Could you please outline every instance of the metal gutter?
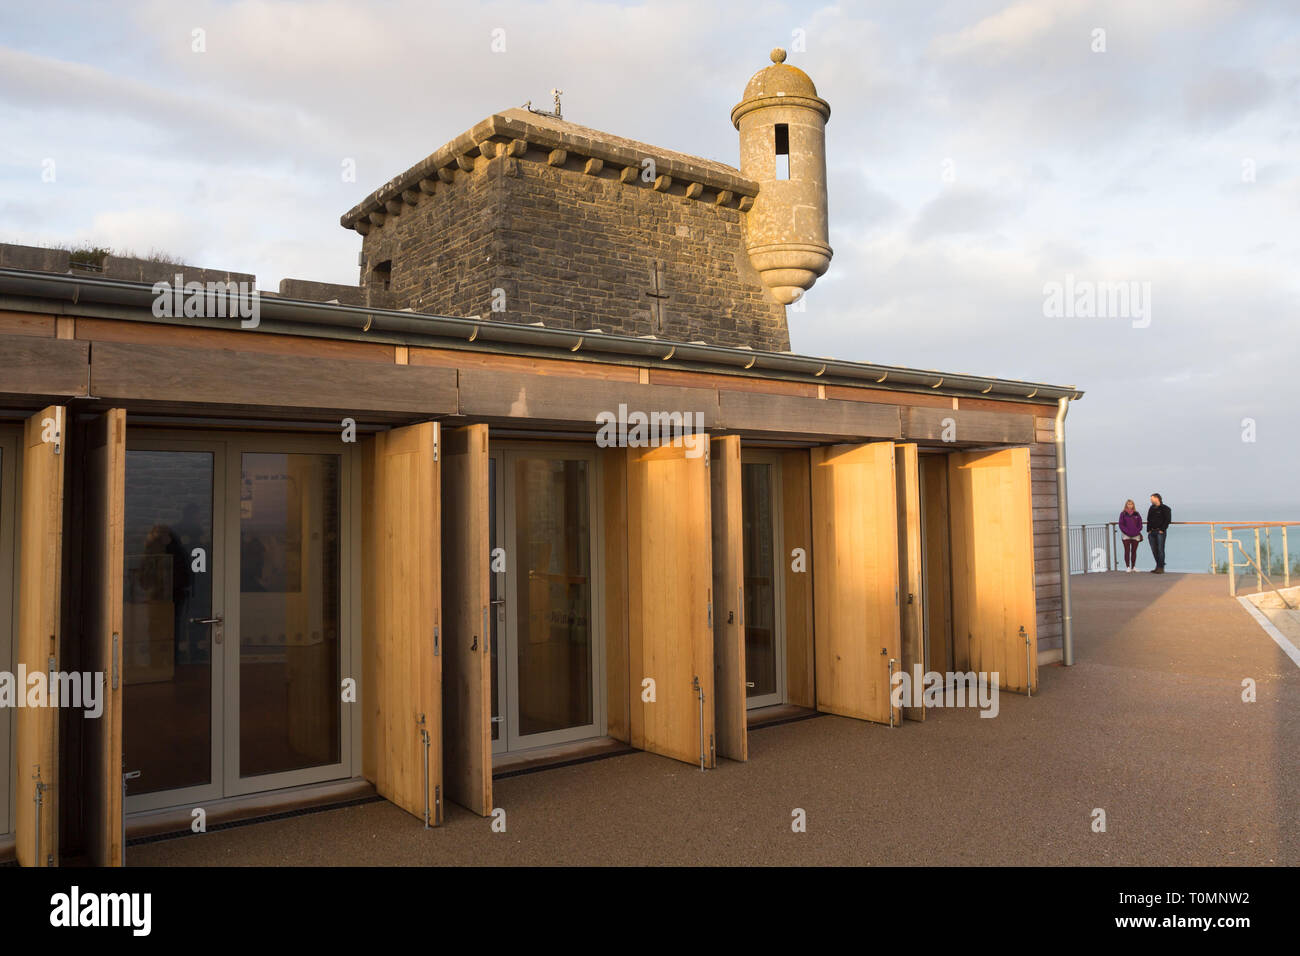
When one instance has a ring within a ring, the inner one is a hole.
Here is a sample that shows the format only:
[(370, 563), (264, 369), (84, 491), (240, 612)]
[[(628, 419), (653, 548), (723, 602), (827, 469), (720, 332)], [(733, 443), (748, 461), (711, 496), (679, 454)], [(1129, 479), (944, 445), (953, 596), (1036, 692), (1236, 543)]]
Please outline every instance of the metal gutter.
[[(642, 364), (669, 363), (676, 368), (706, 366), (758, 376), (767, 373), (805, 377), (816, 381), (912, 391), (922, 388), (1009, 400), (1036, 400), (1042, 403), (1079, 399), (1084, 393), (1073, 387), (830, 359), (601, 332), (563, 329), (486, 320), (291, 299), (263, 292), (260, 297), (260, 318), (287, 325), (304, 327), (300, 334), (311, 334), (311, 326), (339, 330), (334, 336), (358, 341), (375, 340), (377, 332), (400, 336), (409, 344), (448, 347), (473, 343), (480, 348), (488, 344), (546, 349), (560, 358), (579, 352), (585, 357), (605, 355), (636, 359)], [(0, 268), (0, 293), (75, 303), (100, 303), (151, 311), (156, 296), (151, 284), (97, 277)]]

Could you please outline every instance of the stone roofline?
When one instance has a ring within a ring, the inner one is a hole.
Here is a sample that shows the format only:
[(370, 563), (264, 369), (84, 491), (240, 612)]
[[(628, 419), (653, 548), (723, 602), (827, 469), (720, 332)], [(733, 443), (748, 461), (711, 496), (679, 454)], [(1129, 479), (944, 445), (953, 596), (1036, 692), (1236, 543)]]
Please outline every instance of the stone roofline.
[(499, 156), (544, 160), (551, 166), (578, 168), (586, 175), (598, 175), (608, 166), (622, 183), (635, 186), (642, 182), (643, 160), (653, 159), (655, 175), (652, 189), (667, 193), (676, 183), (684, 196), (747, 212), (759, 190), (759, 184), (723, 164), (614, 137), (596, 138), (602, 134), (546, 117), (533, 118), (519, 109), (491, 115), (387, 183), (342, 216), (339, 223), (364, 235), (393, 215), (454, 183), (457, 173), (472, 172), (478, 157), (490, 160)]

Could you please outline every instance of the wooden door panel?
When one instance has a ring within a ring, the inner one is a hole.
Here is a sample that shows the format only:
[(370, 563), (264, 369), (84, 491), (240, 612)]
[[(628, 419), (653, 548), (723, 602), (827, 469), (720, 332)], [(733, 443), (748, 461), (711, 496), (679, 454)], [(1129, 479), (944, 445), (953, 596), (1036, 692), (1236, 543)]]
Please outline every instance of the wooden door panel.
[(1024, 693), (1037, 685), (1036, 606), (1034, 587), (1032, 515), (1028, 448), (1019, 447), (987, 452), (963, 452), (949, 456), (949, 484), (952, 573), (953, 631), (958, 648), (965, 640), (967, 670), (998, 674), (1000, 689)]
[(888, 697), (890, 662), (897, 668), (901, 657), (900, 624), (898, 602), (898, 544), (895, 493), (895, 455), (892, 441), (859, 445), (820, 446), (812, 450), (811, 472), (814, 552), (817, 556), (814, 580), (816, 693), (818, 710), (889, 724), (899, 718)]
[[(21, 492), (21, 534), (19, 554), (19, 621), (16, 664), (30, 675), (60, 671), (59, 635), (60, 627), (64, 458), (62, 452), (66, 408), (52, 405), (31, 416), (25, 423), (23, 442), (23, 474)], [(58, 712), (54, 707), (19, 707), (14, 716), (16, 733), (15, 824), (16, 856), (24, 866), (58, 865), (59, 837)], [(35, 795), (38, 784), (43, 794), (38, 818)]]
[(85, 814), (90, 861), (97, 866), (122, 866), (122, 661), (126, 411), (116, 408), (97, 417), (87, 428), (88, 445), (85, 463), (85, 563), (83, 573), (86, 615), (83, 635), (92, 670), (104, 674), (102, 715), (96, 720), (87, 721), (85, 740), (87, 758)]
[[(714, 722), (713, 637), (709, 619), (712, 596), (710, 478), (707, 446), (695, 457), (681, 445), (627, 449), (628, 523), (629, 643), (632, 746), (698, 765), (703, 749), (705, 766), (714, 765)], [(648, 677), (654, 681), (655, 701), (647, 701), (644, 682)], [(705, 694), (701, 709), (695, 681)]]
[(444, 708), (444, 772), (448, 798), (485, 817), (492, 812), (491, 705), (490, 590), (488, 425), (473, 425), (443, 431), (440, 458), (442, 494), (442, 565)]
[[(442, 783), (441, 628), (439, 517), (439, 473), (436, 458), (437, 424), (425, 423), (379, 433), (365, 442), (363, 472), (365, 506), (363, 534), (363, 771), (381, 795), (418, 817), (425, 818), (425, 781), (428, 785), (429, 823), (438, 824)], [(428, 753), (428, 776), (424, 771), (426, 748)]]
[(909, 443), (895, 445), (896, 500), (898, 533), (900, 639), (901, 643), (901, 668), (908, 676), (909, 693), (904, 701), (903, 714), (908, 719), (923, 720), (926, 715), (924, 706), (912, 706), (912, 701), (919, 699), (919, 691), (926, 666), (924, 647), (922, 546), (921, 541), (921, 512), (917, 445)]

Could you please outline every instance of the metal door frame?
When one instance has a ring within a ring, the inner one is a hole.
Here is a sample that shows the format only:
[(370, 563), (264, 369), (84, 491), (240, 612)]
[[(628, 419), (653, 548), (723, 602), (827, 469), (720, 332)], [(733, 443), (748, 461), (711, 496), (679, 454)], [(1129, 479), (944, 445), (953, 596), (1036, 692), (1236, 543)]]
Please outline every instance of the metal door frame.
[[(127, 427), (126, 450), (195, 451), (213, 453), (213, 546), (208, 569), (213, 575), (212, 615), (223, 617), (223, 653), (213, 655), (212, 720), (211, 737), (213, 756), (211, 783), (127, 797), (124, 813), (199, 804), (239, 796), (352, 777), (360, 766), (361, 708), (344, 703), (339, 687), (339, 761), (330, 765), (245, 777), (239, 773), (239, 548), (242, 457), (244, 453), (278, 453), (335, 454), (339, 456), (339, 676), (361, 682), (360, 614), (361, 598), (359, 489), (361, 484), (359, 445), (327, 435), (273, 433), (259, 434)], [(124, 740), (125, 771), (130, 769), (129, 741)]]
[[(497, 545), (505, 548), (506, 568), (498, 593), (505, 603), (497, 606), (499, 643), (497, 675), (503, 732), (493, 743), (493, 754), (510, 753), (603, 736), (607, 728), (607, 710), (604, 653), (605, 634), (602, 577), (603, 533), (600, 508), (603, 468), (594, 448), (585, 445), (540, 441), (500, 442), (488, 455), (496, 461), (496, 481)], [(591, 676), (592, 722), (572, 728), (522, 736), (518, 734), (518, 640), (517, 600), (509, 578), (517, 566), (511, 533), (517, 530), (514, 502), (514, 465), (519, 459), (536, 458), (553, 461), (578, 460), (588, 461), (588, 486), (591, 647)]]

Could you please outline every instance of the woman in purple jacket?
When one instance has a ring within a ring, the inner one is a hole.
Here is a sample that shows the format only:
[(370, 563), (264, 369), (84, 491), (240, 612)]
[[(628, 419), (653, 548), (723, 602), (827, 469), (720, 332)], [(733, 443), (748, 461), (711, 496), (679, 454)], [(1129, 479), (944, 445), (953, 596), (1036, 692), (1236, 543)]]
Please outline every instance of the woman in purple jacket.
[(1142, 540), (1143, 519), (1137, 511), (1133, 499), (1128, 499), (1119, 517), (1118, 522), (1120, 531), (1123, 536), (1125, 567), (1126, 574), (1135, 571), (1136, 559), (1139, 544)]

